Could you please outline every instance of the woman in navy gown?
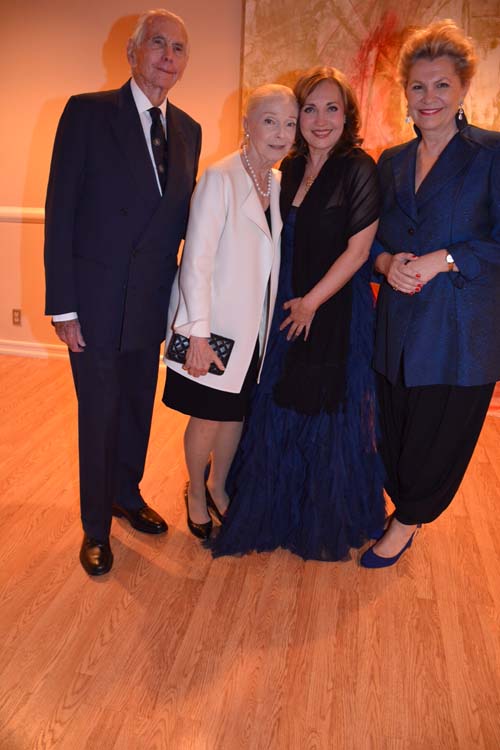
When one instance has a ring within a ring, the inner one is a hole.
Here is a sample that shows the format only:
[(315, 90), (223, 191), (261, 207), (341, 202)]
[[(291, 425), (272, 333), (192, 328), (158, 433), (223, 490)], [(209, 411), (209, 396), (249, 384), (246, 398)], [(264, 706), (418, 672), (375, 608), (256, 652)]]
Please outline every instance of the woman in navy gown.
[(371, 158), (359, 148), (359, 110), (352, 90), (342, 74), (332, 67), (310, 69), (294, 87), (300, 108), (298, 136), (292, 153), (282, 164), (281, 206), (284, 223), (279, 286), (265, 363), (251, 406), (245, 430), (226, 485), (231, 501), (227, 517), (211, 546), (214, 556), (286, 548), (306, 559), (335, 560), (346, 558), (350, 547), (359, 547), (382, 527), (384, 519), (383, 469), (377, 452), (374, 377), (371, 368), (374, 326), (374, 303), (369, 281), (370, 275), (366, 262), (377, 227), (380, 200), (376, 168)]

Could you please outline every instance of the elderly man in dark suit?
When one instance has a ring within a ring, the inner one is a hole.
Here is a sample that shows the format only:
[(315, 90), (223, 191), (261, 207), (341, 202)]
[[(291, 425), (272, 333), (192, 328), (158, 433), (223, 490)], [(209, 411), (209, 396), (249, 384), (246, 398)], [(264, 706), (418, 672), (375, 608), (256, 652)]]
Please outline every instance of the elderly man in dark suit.
[(171, 285), (176, 271), (178, 246), (185, 232), (191, 193), (195, 183), (201, 142), (201, 127), (185, 113), (167, 101), (167, 93), (181, 77), (188, 59), (188, 39), (183, 20), (166, 10), (154, 10), (142, 15), (126, 49), (133, 77), (119, 90), (71, 96), (61, 118), (55, 141), (47, 194), (45, 253), (46, 281), (46, 314), (51, 315), (57, 335), (68, 347), (78, 402), (81, 516), (85, 534), (79, 558), (88, 575), (101, 575), (112, 569), (113, 557), (109, 540), (112, 515), (123, 517), (138, 531), (156, 534), (168, 531), (166, 522), (142, 499), (139, 488), (144, 469), (159, 364), (159, 346), (164, 337)]

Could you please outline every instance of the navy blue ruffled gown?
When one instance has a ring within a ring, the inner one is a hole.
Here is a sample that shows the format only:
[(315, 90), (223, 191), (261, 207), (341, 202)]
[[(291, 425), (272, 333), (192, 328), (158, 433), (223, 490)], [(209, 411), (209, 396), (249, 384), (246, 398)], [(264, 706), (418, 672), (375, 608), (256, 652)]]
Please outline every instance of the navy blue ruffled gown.
[(352, 279), (352, 305), (345, 399), (341, 408), (334, 413), (321, 412), (313, 416), (278, 406), (273, 396), (273, 389), (280, 378), (289, 343), (279, 327), (284, 318), (283, 303), (295, 296), (291, 287), (293, 240), (297, 209), (291, 208), (283, 229), (282, 256), (279, 285), (269, 342), (260, 382), (256, 387), (244, 432), (228, 478), (227, 488), (231, 501), (228, 518), (211, 544), (213, 556), (242, 554), (252, 551), (270, 551), (282, 546), (305, 559), (336, 560), (347, 558), (350, 547), (360, 547), (384, 522), (383, 467), (375, 446), (375, 407), (374, 376), (370, 365), (373, 348), (374, 307), (368, 269), (364, 266)]

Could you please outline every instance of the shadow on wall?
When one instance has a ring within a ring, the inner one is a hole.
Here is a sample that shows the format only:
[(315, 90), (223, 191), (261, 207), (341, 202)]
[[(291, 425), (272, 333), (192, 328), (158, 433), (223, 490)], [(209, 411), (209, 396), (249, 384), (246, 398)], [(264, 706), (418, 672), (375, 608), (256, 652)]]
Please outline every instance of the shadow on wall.
[[(50, 319), (44, 316), (44, 292), (43, 241), (44, 225), (37, 225), (35, 233), (32, 225), (23, 223), (20, 227), (19, 259), (20, 263), (20, 296), (23, 319), (22, 329), (12, 329), (13, 339), (20, 338), (37, 346), (45, 344), (56, 345), (58, 341), (50, 324)], [(45, 188), (48, 177), (48, 159), (52, 149), (52, 145), (58, 120), (66, 102), (64, 96), (45, 101), (34, 122), (26, 169), (26, 180), (23, 201), (23, 206), (43, 206)]]
[[(37, 345), (55, 345), (59, 343), (53, 331), (50, 321), (44, 314), (43, 226), (34, 233), (32, 225), (22, 224), (20, 230), (20, 251), (21, 303), (23, 314), (23, 329), (13, 329), (12, 338), (34, 342)], [(23, 206), (36, 206), (43, 205), (48, 174), (49, 162), (58, 121), (66, 103), (66, 97), (57, 97), (46, 101), (39, 112), (34, 124), (32, 140), (29, 146), (23, 202)], [(102, 49), (102, 59), (105, 70), (106, 78), (98, 90), (105, 90), (119, 87), (130, 77), (130, 71), (126, 56), (126, 44), (137, 22), (138, 14), (121, 17), (112, 25)]]
[(209, 165), (223, 158), (235, 150), (235, 139), (238, 146), (243, 132), (240, 121), (237, 126), (236, 132), (228, 126), (228, 123), (234, 122), (235, 112), (241, 111), (240, 96), (240, 91), (238, 90), (231, 93), (224, 101), (220, 116), (217, 122), (219, 137), (219, 141), (216, 148), (209, 154), (204, 154), (199, 166), (199, 175), (201, 175)]
[(100, 90), (114, 89), (122, 86), (126, 80), (130, 77), (130, 69), (126, 55), (126, 49), (128, 40), (132, 34), (140, 15), (135, 14), (122, 17), (113, 24), (106, 40), (103, 46), (102, 55), (102, 60), (106, 73), (106, 82), (101, 86)]
[[(23, 313), (24, 328), (11, 330), (11, 339), (23, 338), (27, 342), (33, 342), (34, 347), (60, 346), (63, 354), (63, 346), (56, 337), (44, 310), (43, 227), (39, 224), (39, 231), (33, 232), (33, 226), (20, 225), (20, 296)], [(43, 206), (53, 142), (58, 122), (66, 102), (66, 96), (47, 99), (35, 116), (31, 141), (28, 150), (25, 186), (23, 194), (23, 206)], [(122, 16), (113, 23), (102, 47), (102, 61), (105, 73), (104, 81), (93, 89), (102, 91), (120, 87), (131, 76), (126, 54), (126, 44), (138, 20), (138, 14)], [(204, 155), (200, 167), (200, 174), (210, 164), (224, 157), (234, 149), (241, 131), (235, 113), (240, 112), (240, 90), (235, 90), (224, 101), (217, 124), (218, 143), (209, 154)]]

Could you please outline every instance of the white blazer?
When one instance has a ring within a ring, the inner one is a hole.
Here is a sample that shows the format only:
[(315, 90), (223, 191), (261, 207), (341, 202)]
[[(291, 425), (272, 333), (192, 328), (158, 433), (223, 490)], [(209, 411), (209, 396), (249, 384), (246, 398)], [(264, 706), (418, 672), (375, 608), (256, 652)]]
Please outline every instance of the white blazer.
[(282, 226), (279, 203), (281, 173), (273, 168), (270, 195), (271, 233), (252, 180), (243, 167), (239, 152), (235, 152), (207, 169), (199, 181), (192, 198), (189, 221), (181, 264), (173, 284), (170, 302), (166, 340), (167, 347), (173, 330), (187, 337), (191, 335), (206, 337), (213, 333), (234, 339), (235, 344), (225, 371), (221, 376), (210, 374), (194, 379), (182, 369), (182, 365), (165, 359), (169, 368), (190, 379), (215, 389), (236, 393), (240, 391), (259, 336), (261, 366), (265, 353), (277, 290), (280, 259), (280, 237)]

